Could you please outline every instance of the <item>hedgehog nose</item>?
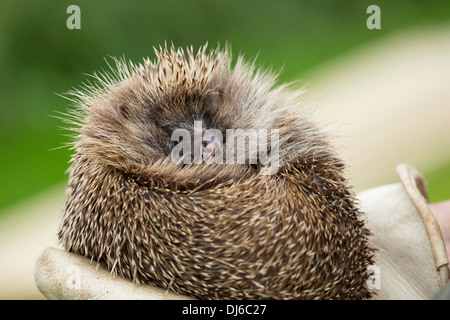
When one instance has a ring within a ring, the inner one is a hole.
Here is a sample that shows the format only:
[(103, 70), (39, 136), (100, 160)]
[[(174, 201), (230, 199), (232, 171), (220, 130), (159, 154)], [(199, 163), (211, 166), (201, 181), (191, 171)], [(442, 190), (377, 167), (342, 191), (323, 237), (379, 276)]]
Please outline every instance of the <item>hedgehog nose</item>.
[(220, 142), (212, 136), (210, 140), (204, 139), (202, 143), (202, 150), (204, 155), (214, 156), (216, 153), (221, 147)]

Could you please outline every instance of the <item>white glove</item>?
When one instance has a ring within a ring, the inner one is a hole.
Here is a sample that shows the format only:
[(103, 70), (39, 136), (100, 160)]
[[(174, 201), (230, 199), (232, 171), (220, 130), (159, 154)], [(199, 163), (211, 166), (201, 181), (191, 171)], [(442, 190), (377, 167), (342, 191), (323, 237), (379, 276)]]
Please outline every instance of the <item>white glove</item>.
[(362, 210), (367, 216), (368, 228), (375, 234), (374, 245), (378, 250), (373, 284), (380, 289), (375, 290), (377, 299), (430, 299), (449, 279), (448, 260), (445, 244), (438, 222), (427, 204), (427, 193), (424, 178), (412, 166), (405, 164), (397, 165), (397, 173), (401, 182), (367, 190), (359, 194), (358, 198), (361, 202)]
[(36, 285), (43, 295), (49, 299), (56, 300), (123, 300), (131, 299), (136, 300), (146, 299), (147, 300), (176, 300), (191, 299), (188, 297), (172, 293), (168, 293), (164, 290), (150, 285), (136, 285), (130, 280), (112, 276), (108, 271), (88, 259), (76, 254), (67, 252), (53, 247), (48, 247), (41, 255), (38, 259), (36, 266), (35, 275)]

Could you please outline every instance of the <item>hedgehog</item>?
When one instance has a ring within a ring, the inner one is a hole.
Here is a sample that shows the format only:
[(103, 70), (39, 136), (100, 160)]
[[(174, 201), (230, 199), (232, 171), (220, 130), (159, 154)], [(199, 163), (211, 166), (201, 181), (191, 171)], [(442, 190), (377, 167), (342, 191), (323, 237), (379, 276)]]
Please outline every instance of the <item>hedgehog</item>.
[[(229, 48), (208, 50), (206, 44), (197, 51), (165, 45), (156, 49), (154, 61), (147, 58), (138, 64), (115, 58), (110, 70), (93, 74), (94, 81), (68, 93), (76, 107), (68, 111), (66, 119), (75, 133), (72, 145), (74, 151), (68, 171), (69, 177), (57, 238), (65, 250), (87, 257), (111, 271), (111, 275), (131, 279), (135, 285), (147, 284), (200, 299), (366, 299), (374, 295), (367, 285), (374, 256), (371, 237), (345, 174), (345, 165), (336, 152), (331, 139), (319, 125), (310, 120), (303, 99), (303, 89), (292, 89), (290, 84), (277, 84), (278, 74), (248, 62), (241, 54), (234, 62)], [(268, 150), (278, 155), (276, 170), (267, 171), (268, 165), (260, 161), (197, 163), (171, 161), (170, 156), (179, 141), (174, 141), (173, 132), (180, 128), (194, 134), (196, 121), (201, 123), (200, 132), (213, 128), (226, 136), (226, 142), (204, 138), (196, 148), (203, 156), (225, 154), (231, 142), (227, 133), (229, 129), (258, 130), (277, 130), (279, 139), (276, 145), (268, 143)]]

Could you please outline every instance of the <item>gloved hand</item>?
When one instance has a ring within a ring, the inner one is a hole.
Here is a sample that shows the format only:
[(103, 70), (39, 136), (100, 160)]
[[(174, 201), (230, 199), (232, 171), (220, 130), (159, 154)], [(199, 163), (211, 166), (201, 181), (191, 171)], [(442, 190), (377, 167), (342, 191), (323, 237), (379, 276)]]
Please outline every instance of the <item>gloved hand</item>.
[[(367, 217), (368, 227), (375, 235), (374, 242), (375, 247), (379, 249), (376, 257), (375, 276), (374, 282), (379, 289), (375, 290), (378, 299), (430, 299), (448, 280), (449, 275), (447, 254), (444, 239), (438, 222), (429, 207), (425, 181), (422, 175), (409, 165), (401, 164), (396, 169), (401, 183), (386, 185), (364, 191), (358, 195), (362, 208)], [(439, 204), (439, 217), (446, 215), (441, 210), (446, 208)], [(443, 225), (442, 230), (448, 232), (450, 225)], [(440, 222), (445, 223), (441, 217)]]
[[(436, 212), (437, 221), (429, 207), (424, 178), (410, 165), (398, 165), (397, 170), (401, 182), (368, 190), (359, 194), (358, 198), (365, 213), (369, 229), (374, 233), (374, 244), (377, 249), (376, 263), (373, 267), (373, 275), (368, 283), (376, 294), (375, 299), (430, 299), (448, 280), (448, 259), (444, 241), (444, 237), (449, 248), (450, 230), (450, 201), (429, 206)], [(37, 261), (35, 276), (37, 287), (48, 299), (191, 299), (188, 297), (176, 294), (148, 285), (135, 285), (130, 280), (114, 277), (106, 270), (87, 259), (78, 255), (54, 248), (47, 248)], [(438, 221), (442, 224), (439, 228)]]
[(43, 295), (49, 299), (62, 300), (128, 300), (159, 300), (163, 299), (168, 300), (179, 300), (190, 299), (189, 297), (178, 295), (150, 285), (139, 285), (135, 284), (130, 280), (112, 276), (110, 272), (88, 259), (76, 254), (52, 247), (48, 247), (41, 255), (38, 259), (35, 272), (36, 285)]

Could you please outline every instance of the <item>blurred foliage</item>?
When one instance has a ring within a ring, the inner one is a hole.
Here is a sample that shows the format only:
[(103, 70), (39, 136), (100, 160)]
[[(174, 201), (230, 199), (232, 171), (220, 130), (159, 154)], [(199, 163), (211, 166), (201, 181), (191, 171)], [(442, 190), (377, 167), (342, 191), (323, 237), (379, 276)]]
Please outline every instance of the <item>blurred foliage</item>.
[[(235, 55), (241, 53), (250, 58), (257, 56), (262, 65), (284, 70), (280, 77), (282, 81), (300, 80), (302, 74), (320, 63), (385, 34), (413, 25), (434, 24), (448, 19), (450, 12), (450, 1), (322, 1), (305, 0), (277, 1), (239, 1), (235, 0), (221, 1), (196, 0), (192, 1), (111, 1), (48, 1), (0, 0), (0, 7), (0, 135), (0, 209), (54, 183), (67, 178), (64, 173), (68, 166), (70, 151), (66, 148), (49, 151), (69, 141), (58, 128), (62, 123), (49, 115), (56, 115), (56, 111), (64, 112), (70, 103), (54, 93), (65, 92), (82, 83), (87, 74), (106, 66), (104, 56), (122, 56), (138, 62), (146, 56), (154, 57), (152, 47), (171, 41), (177, 46), (198, 46), (208, 42), (212, 46), (230, 44)], [(372, 4), (380, 5), (382, 13), (382, 30), (368, 30), (366, 26), (366, 8)], [(81, 9), (81, 30), (66, 29), (67, 7), (76, 3)]]
[(428, 193), (430, 202), (434, 202), (446, 200), (450, 199), (450, 162), (449, 162), (432, 169), (428, 172), (422, 172), (426, 180), (427, 184)]

